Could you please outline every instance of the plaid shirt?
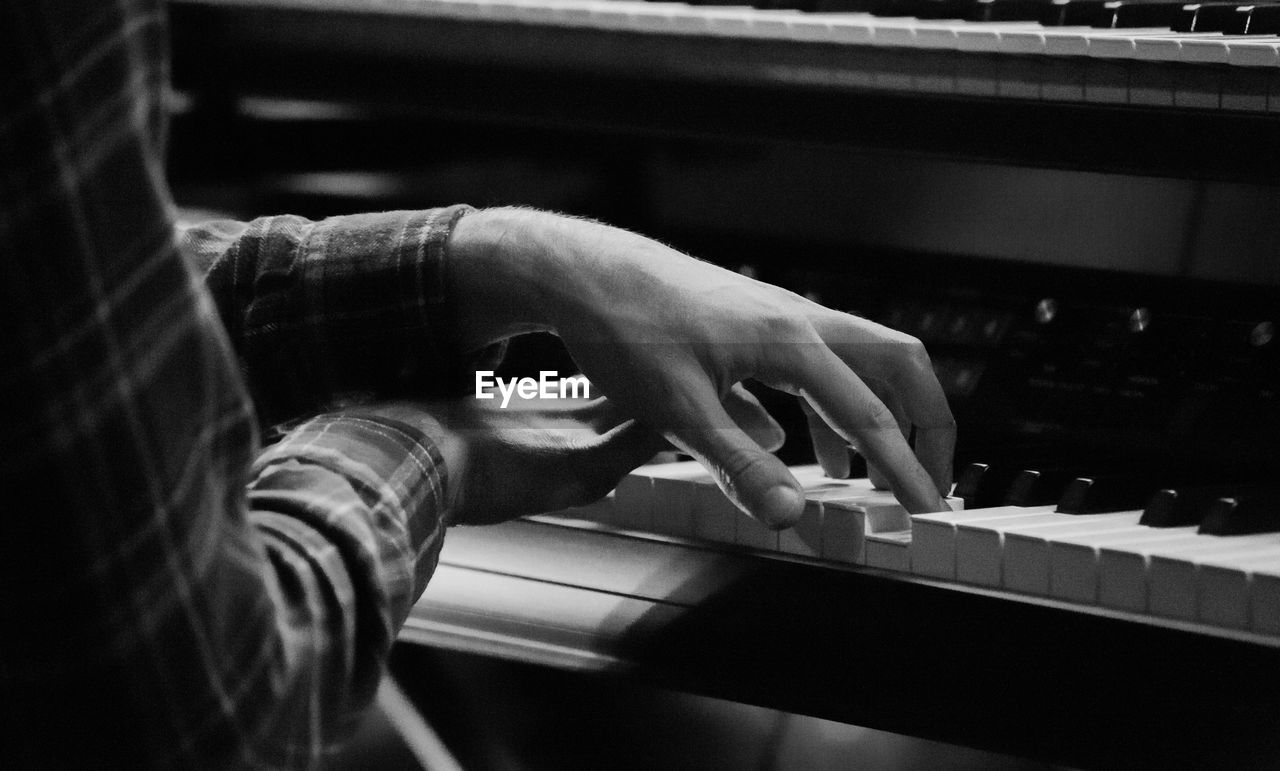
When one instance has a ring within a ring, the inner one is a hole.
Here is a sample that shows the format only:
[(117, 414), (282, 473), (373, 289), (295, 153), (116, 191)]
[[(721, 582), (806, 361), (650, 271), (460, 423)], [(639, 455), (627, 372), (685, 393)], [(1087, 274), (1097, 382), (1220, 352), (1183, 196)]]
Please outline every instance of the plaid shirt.
[[(426, 435), (359, 410), (325, 411), (336, 400), (355, 396), (440, 395), (440, 375), (460, 365), (448, 334), (441, 265), (451, 226), (466, 209), (389, 213), (311, 222), (295, 217), (206, 225), (187, 232), (179, 250), (162, 165), (166, 32), (160, 0), (97, 2), (8, 0), (0, 5), (0, 386), (3, 434), (0, 574), (0, 758), (43, 765), (300, 765), (314, 762), (370, 700), (397, 629), (435, 567), (445, 520), (442, 458)], [(291, 420), (296, 427), (264, 451), (257, 437), (262, 425)]]

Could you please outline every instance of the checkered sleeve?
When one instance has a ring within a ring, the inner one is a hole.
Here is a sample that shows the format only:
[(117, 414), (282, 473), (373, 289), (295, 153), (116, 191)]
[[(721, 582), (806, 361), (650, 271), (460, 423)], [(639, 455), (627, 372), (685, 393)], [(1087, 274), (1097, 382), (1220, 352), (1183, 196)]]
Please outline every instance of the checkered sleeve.
[(470, 209), (464, 205), (440, 209), (340, 216), (317, 222), (294, 216), (269, 217), (246, 223), (216, 220), (186, 229), (180, 240), (181, 249), (203, 272), (238, 355), (262, 420), (269, 424), (366, 397), (438, 398), (460, 393), (475, 362), (455, 347), (447, 296), (446, 244), (454, 223)]
[[(329, 388), (356, 388), (437, 360), (415, 340), (431, 321), (431, 292), (406, 289), (386, 274), (368, 281), (357, 261), (310, 266), (312, 254), (357, 253), (334, 245), (379, 246), (393, 276), (425, 286), (431, 246), (445, 238), (453, 213), (397, 214), (316, 224), (287, 219), (247, 225), (237, 248), (290, 233), (292, 246), (253, 269), (262, 303), (288, 306), (259, 325), (252, 302), (244, 325), (228, 337), (209, 287), (241, 292), (233, 277), (210, 283), (177, 252), (160, 154), (159, 84), (165, 40), (162, 6), (147, 0), (93, 3), (17, 0), (0, 4), (0, 363), (0, 522), (0, 753), (8, 767), (307, 766), (321, 760), (374, 692), (386, 651), (435, 564), (445, 520), (446, 471), (429, 426), (385, 419), (375, 411), (318, 412), (261, 452), (253, 404), (238, 367), (245, 361), (264, 365), (256, 386), (297, 366)], [(290, 271), (325, 273), (315, 305), (297, 298)], [(322, 358), (347, 356), (351, 371), (376, 370), (372, 381), (330, 370)], [(368, 318), (361, 315), (358, 300), (392, 293)], [(291, 357), (287, 349), (319, 335), (322, 347)], [(305, 399), (289, 391), (278, 400), (296, 412)], [(363, 346), (391, 353), (391, 364), (356, 350)], [(212, 268), (233, 274), (242, 251)], [(380, 323), (403, 324), (387, 339), (375, 330)]]

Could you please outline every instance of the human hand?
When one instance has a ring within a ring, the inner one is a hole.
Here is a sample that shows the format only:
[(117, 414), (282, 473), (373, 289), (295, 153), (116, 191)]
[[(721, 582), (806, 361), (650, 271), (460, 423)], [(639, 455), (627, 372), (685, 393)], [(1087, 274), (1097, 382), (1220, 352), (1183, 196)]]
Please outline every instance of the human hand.
[(448, 402), (427, 403), (395, 402), (361, 408), (420, 429), (430, 437), (444, 457), (447, 471), (446, 504), (455, 523), (484, 524), (588, 503), (605, 495), (631, 470), (668, 446), (660, 436), (625, 417), (620, 409), (606, 399), (513, 402), (507, 409), (493, 403), (466, 398)]
[[(523, 210), (489, 210), (463, 217), (454, 233), (454, 280), (474, 301), (462, 304), (462, 325), (474, 347), (527, 328), (557, 331), (585, 375), (618, 406), (703, 463), (737, 505), (766, 524), (782, 528), (795, 522), (803, 510), (802, 490), (783, 464), (749, 436), (722, 404), (735, 384), (749, 377), (798, 396), (810, 414), (819, 458), (830, 472), (841, 474), (845, 442), (853, 444), (883, 475), (903, 505), (911, 512), (942, 510), (941, 496), (949, 490), (956, 425), (920, 341), (869, 321), (822, 307), (790, 292), (693, 259), (647, 238), (596, 223)], [(904, 429), (914, 428), (915, 452), (908, 444)]]

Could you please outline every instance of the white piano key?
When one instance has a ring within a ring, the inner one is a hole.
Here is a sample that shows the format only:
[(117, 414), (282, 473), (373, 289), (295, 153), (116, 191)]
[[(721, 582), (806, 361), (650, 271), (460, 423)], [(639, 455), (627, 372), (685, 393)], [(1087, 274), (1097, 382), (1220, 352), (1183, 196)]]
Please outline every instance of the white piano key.
[(1001, 53), (1038, 55), (1047, 53), (1045, 35), (1046, 28), (1038, 26), (1022, 29), (1008, 30), (999, 38), (999, 50)]
[(865, 537), (867, 533), (909, 529), (909, 517), (890, 493), (874, 491), (867, 481), (863, 489), (829, 490), (809, 494), (810, 502), (821, 507), (822, 536), (821, 541), (821, 556), (825, 559), (855, 564), (865, 564)]
[(1250, 590), (1250, 630), (1263, 634), (1280, 635), (1280, 568), (1267, 567), (1255, 569)]
[[(703, 35), (709, 33), (709, 26), (708, 20), (699, 7), (685, 5), (673, 13), (671, 17), (671, 27), (673, 32), (692, 35)], [(609, 2), (614, 0), (605, 0)]]
[(851, 564), (865, 564), (865, 536), (869, 531), (866, 521), (865, 510), (856, 504), (837, 501), (831, 502), (823, 502), (816, 504), (822, 507), (822, 530), (820, 555), (823, 559)]
[(735, 537), (737, 545), (746, 548), (775, 552), (779, 550), (779, 532), (767, 527), (751, 516), (739, 511), (735, 523)]
[(1256, 555), (1269, 549), (1275, 549), (1280, 543), (1280, 538), (1270, 538), (1269, 542), (1232, 537), (1215, 537), (1215, 542), (1198, 547), (1193, 551), (1177, 554), (1152, 554), (1148, 569), (1148, 612), (1164, 617), (1187, 620), (1195, 620), (1197, 613), (1197, 590), (1201, 563), (1205, 560), (1221, 557)]
[(789, 18), (795, 15), (795, 11), (779, 10), (757, 10), (752, 17), (750, 31), (751, 36), (780, 40), (785, 40), (789, 38)]
[(624, 529), (647, 530), (652, 522), (653, 499), (652, 490), (652, 477), (644, 472), (650, 467), (641, 467), (622, 479), (614, 492), (614, 512), (615, 526)]
[(956, 579), (968, 583), (994, 587), (1002, 585), (1002, 553), (1004, 529), (1010, 526), (1059, 523), (1071, 515), (1059, 514), (1049, 509), (1013, 517), (957, 523), (955, 530), (955, 549)]
[(1087, 56), (1091, 38), (1100, 33), (1110, 33), (1125, 34), (1125, 31), (1100, 30), (1084, 27), (1056, 27), (1047, 29), (1043, 32), (1044, 44), (1043, 52), (1054, 56)]
[(810, 41), (819, 42), (828, 42), (832, 35), (830, 23), (820, 14), (796, 12), (788, 19), (787, 34), (789, 39), (800, 42)]
[[(493, 17), (498, 18), (499, 11), (505, 15), (500, 19), (529, 24), (554, 24), (557, 14), (556, 9), (543, 3), (533, 2), (516, 2), (503, 7), (492, 6)], [(464, 13), (472, 17), (485, 13), (476, 9), (462, 10), (463, 3), (447, 3), (442, 2), (432, 4), (437, 8), (444, 9), (450, 6), (458, 7), (454, 14), (460, 15)]]
[(708, 34), (712, 35), (730, 37), (742, 37), (747, 36), (751, 27), (755, 11), (749, 7), (733, 6), (707, 6), (696, 9), (704, 24)]
[[(621, 0), (614, 2), (601, 2), (593, 5), (591, 9), (592, 26), (604, 30), (628, 30), (634, 27), (632, 11), (638, 3)], [(535, 21), (535, 19), (525, 19), (525, 21)]]
[(1116, 531), (1135, 526), (1142, 515), (1140, 511), (1073, 516), (1072, 520), (1058, 523), (1009, 528), (1004, 533), (1002, 555), (1002, 584), (1005, 588), (1022, 593), (1046, 596), (1050, 593), (1051, 571), (1049, 545), (1060, 538)]
[[(1043, 39), (1043, 48), (1040, 52), (1058, 56), (1076, 56), (1105, 55), (1123, 48), (1132, 48), (1134, 39), (1148, 35), (1156, 35), (1169, 30), (1157, 28), (1101, 29), (1075, 26), (1046, 28), (1042, 33)], [(1093, 48), (1100, 45), (1104, 47), (1097, 54), (1093, 53)]]
[(876, 46), (902, 48), (919, 48), (920, 44), (916, 37), (917, 28), (924, 23), (914, 19), (902, 18), (888, 18), (874, 17), (868, 24), (871, 31), (871, 44)]
[(829, 28), (830, 41), (838, 43), (857, 45), (867, 45), (872, 42), (873, 36), (871, 25), (872, 17), (868, 14), (860, 13), (848, 14), (826, 14)]
[(910, 546), (912, 539), (912, 530), (868, 534), (866, 538), (866, 564), (871, 567), (902, 572), (910, 572), (911, 557)]
[(1240, 40), (1233, 40), (1228, 44), (1227, 61), (1230, 65), (1245, 67), (1263, 67), (1272, 68), (1280, 66), (1280, 37), (1270, 36), (1261, 36)]
[(820, 557), (822, 552), (823, 520), (823, 509), (821, 504), (816, 502), (807, 502), (800, 518), (793, 526), (778, 532), (778, 548), (779, 552), (811, 557)]
[(1180, 61), (1211, 64), (1226, 64), (1229, 60), (1230, 42), (1237, 40), (1242, 40), (1245, 36), (1227, 36), (1219, 34), (1199, 36), (1183, 41), (1180, 47)]
[(956, 50), (959, 46), (957, 35), (960, 23), (949, 23), (948, 22), (921, 22), (915, 29), (915, 42), (918, 47), (922, 48), (942, 50)]
[[(821, 554), (822, 516), (821, 507), (807, 505), (805, 513), (796, 527), (782, 531), (772, 530), (738, 509), (721, 494), (723, 500), (718, 511), (711, 512), (711, 523), (719, 522), (720, 512), (733, 514), (732, 526), (733, 542), (742, 547), (768, 551), (778, 551), (817, 557)], [(806, 498), (825, 495), (862, 496), (875, 493), (866, 479), (837, 480), (826, 477), (820, 467), (814, 464), (789, 468), (805, 492)], [(717, 541), (729, 532), (730, 526), (723, 523), (706, 525), (716, 529), (706, 535)], [(695, 535), (700, 532), (695, 520)], [(711, 493), (703, 493), (704, 499)]]
[(1250, 595), (1253, 588), (1255, 571), (1280, 571), (1280, 546), (1264, 552), (1245, 555), (1232, 555), (1207, 558), (1201, 561), (1197, 585), (1197, 603), (1196, 618), (1202, 622), (1221, 627), (1247, 629), (1250, 621)]
[(1099, 552), (1102, 547), (1117, 544), (1141, 542), (1148, 543), (1172, 537), (1183, 537), (1195, 533), (1196, 527), (1172, 528), (1155, 528), (1137, 526), (1128, 529), (1122, 528), (1114, 531), (1059, 537), (1049, 547), (1050, 581), (1050, 595), (1056, 598), (1097, 605), (1099, 590)]
[(737, 544), (737, 524), (739, 517), (745, 516), (716, 484), (702, 484), (696, 486), (696, 498), (695, 515), (693, 521), (693, 536), (701, 540), (731, 545)]
[[(1114, 545), (1101, 548), (1099, 554), (1099, 601), (1103, 606), (1137, 612), (1147, 612), (1149, 605), (1149, 569), (1151, 557), (1156, 554), (1168, 556), (1188, 555), (1205, 547), (1206, 541), (1218, 537), (1196, 534), (1190, 534), (1136, 545)], [(1251, 537), (1240, 535), (1240, 540)]]
[(698, 462), (688, 461), (644, 467), (652, 480), (652, 496), (651, 518), (648, 529), (652, 532), (683, 537), (691, 537), (695, 535), (693, 524), (697, 502), (697, 491), (694, 483), (714, 484), (711, 475)]
[[(666, 32), (675, 31), (676, 24), (674, 18), (680, 9), (678, 3), (652, 2), (646, 2), (631, 7), (628, 12), (631, 24), (630, 29), (641, 31)], [(613, 0), (619, 2), (626, 0)]]
[(1131, 57), (1139, 60), (1150, 61), (1185, 61), (1186, 57), (1183, 48), (1185, 42), (1193, 40), (1215, 40), (1224, 37), (1219, 33), (1168, 33), (1156, 35), (1138, 36), (1134, 39)]
[(437, 0), (429, 5), (432, 15), (436, 15), (457, 18), (470, 18), (475, 19), (491, 17), (496, 12), (500, 13), (503, 9), (489, 2), (477, 2), (473, 0)]
[(912, 559), (913, 571), (920, 575), (936, 578), (956, 579), (956, 553), (955, 546), (956, 528), (959, 523), (1019, 516), (1037, 512), (1050, 511), (1053, 507), (1039, 507), (1033, 510), (1027, 507), (1006, 506), (916, 515), (911, 517), (913, 534), (912, 547)]
[(1043, 29), (1040, 25), (1030, 22), (973, 22), (965, 21), (958, 24), (955, 30), (956, 49), (964, 51), (993, 53), (1002, 50), (1003, 38), (1007, 34)]

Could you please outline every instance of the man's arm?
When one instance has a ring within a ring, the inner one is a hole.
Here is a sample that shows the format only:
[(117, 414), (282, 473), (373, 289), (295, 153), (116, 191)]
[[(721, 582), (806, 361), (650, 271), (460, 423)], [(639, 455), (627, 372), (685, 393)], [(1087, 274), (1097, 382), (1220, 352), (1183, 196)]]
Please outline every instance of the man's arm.
[[(374, 691), (386, 650), (435, 563), (450, 487), (431, 420), (394, 421), (377, 412), (324, 414), (302, 423), (260, 457), (255, 418), (233, 350), (202, 280), (176, 252), (156, 128), (164, 42), (163, 11), (158, 4), (0, 3), (0, 253), (0, 404), (5, 533), (0, 542), (0, 732), (6, 757), (20, 765), (301, 765), (317, 761)], [(291, 320), (310, 321), (305, 312), (263, 327), (262, 336), (285, 335), (278, 356), (300, 338)], [(423, 221), (422, 231), (446, 236), (447, 223)], [(259, 289), (285, 277), (259, 270)], [(348, 329), (362, 327), (357, 308), (351, 310)], [(291, 395), (280, 402), (293, 412), (303, 407)], [(359, 347), (339, 333), (337, 345)]]
[(485, 351), (464, 351), (458, 346), (449, 301), (446, 243), (457, 220), (470, 210), (465, 205), (424, 211), (400, 211), (342, 216), (315, 222), (296, 216), (265, 217), (251, 222), (212, 221), (184, 229), (178, 242), (182, 252), (201, 272), (240, 361), (262, 423), (268, 425), (324, 410), (336, 400), (405, 398), (426, 399), (453, 396), (470, 386), (466, 375), (481, 357), (492, 369), (499, 345)]

